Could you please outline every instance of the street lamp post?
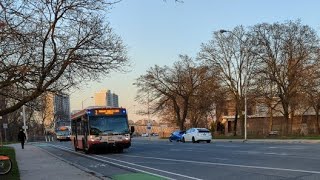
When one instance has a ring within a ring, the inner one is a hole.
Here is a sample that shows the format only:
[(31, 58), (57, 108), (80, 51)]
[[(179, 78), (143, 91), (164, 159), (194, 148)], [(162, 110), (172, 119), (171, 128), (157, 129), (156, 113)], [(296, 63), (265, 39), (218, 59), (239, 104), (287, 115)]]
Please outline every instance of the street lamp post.
[[(248, 62), (246, 62), (245, 69), (244, 86), (244, 97), (245, 105), (244, 103), (245, 108), (244, 113), (245, 117), (244, 118), (244, 141), (247, 141), (247, 79), (248, 71), (247, 73), (248, 69)], [(232, 32), (232, 31), (221, 29), (219, 32), (222, 34), (228, 32), (232, 34), (234, 36), (241, 42), (242, 42), (244, 41)]]
[(28, 139), (28, 137), (27, 128), (28, 130), (28, 128), (26, 124), (26, 117), (25, 108), (25, 104), (24, 106), (23, 104), (22, 109), (23, 107), (21, 115), (23, 116), (23, 126), (24, 132), (26, 136), (26, 143)]
[(94, 98), (92, 97), (93, 96), (89, 97), (83, 100), (82, 103), (82, 110), (83, 108), (84, 102), (89, 99)]

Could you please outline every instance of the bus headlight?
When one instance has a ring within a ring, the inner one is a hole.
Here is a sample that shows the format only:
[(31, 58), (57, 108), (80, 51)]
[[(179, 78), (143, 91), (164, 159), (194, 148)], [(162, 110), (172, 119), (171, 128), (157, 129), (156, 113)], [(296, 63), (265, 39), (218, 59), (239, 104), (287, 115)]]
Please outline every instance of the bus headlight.
[(89, 138), (90, 141), (99, 141), (100, 140), (99, 137), (93, 136), (95, 135), (90, 135)]

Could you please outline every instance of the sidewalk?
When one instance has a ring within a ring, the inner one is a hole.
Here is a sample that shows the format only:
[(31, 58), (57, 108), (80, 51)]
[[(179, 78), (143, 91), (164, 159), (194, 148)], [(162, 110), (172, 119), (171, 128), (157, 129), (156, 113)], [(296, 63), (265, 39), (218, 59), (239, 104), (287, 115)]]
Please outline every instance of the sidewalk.
[(27, 143), (22, 150), (20, 144), (15, 144), (9, 145), (15, 149), (17, 163), (19, 168), (20, 176), (20, 180), (98, 180), (101, 179), (88, 173), (68, 163), (57, 158), (43, 150), (32, 145)]

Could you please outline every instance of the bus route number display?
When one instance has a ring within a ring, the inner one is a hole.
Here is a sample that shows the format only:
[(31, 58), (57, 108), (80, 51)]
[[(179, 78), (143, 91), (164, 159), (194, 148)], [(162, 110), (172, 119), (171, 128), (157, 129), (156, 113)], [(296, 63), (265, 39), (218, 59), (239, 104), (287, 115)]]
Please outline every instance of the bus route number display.
[(120, 110), (118, 109), (97, 109), (99, 110), (94, 110), (96, 111), (95, 114), (98, 115), (110, 115), (119, 114)]

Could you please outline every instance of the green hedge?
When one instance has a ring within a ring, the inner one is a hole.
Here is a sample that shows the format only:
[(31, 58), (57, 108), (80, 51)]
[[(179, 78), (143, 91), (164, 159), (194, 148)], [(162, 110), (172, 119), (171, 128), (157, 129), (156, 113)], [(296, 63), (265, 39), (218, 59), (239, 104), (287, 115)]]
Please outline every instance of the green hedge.
[(20, 176), (18, 166), (16, 160), (15, 151), (12, 147), (4, 146), (0, 146), (0, 154), (9, 156), (13, 164), (12, 170), (8, 173), (10, 174), (2, 175), (1, 175), (0, 179), (16, 180), (20, 180)]

